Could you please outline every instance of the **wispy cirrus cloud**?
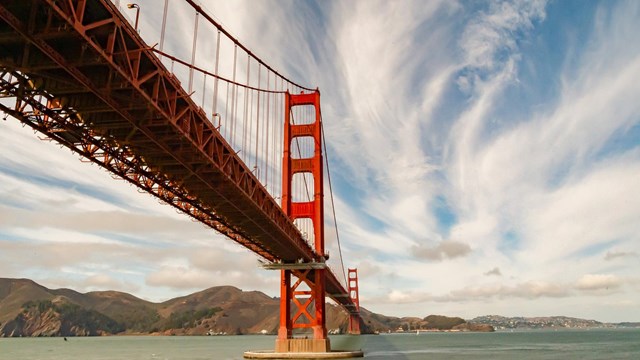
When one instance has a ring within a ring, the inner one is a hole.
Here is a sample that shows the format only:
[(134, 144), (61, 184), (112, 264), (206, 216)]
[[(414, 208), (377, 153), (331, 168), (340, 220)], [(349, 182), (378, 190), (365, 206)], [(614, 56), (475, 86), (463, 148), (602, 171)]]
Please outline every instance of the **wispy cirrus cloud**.
[[(579, 44), (566, 40), (572, 51), (558, 67), (561, 81), (542, 82), (531, 77), (533, 43), (547, 41), (538, 29), (557, 25), (548, 23), (547, 2), (493, 2), (481, 9), (450, 8), (446, 15), (470, 14), (469, 21), (449, 34), (460, 47), (451, 51), (450, 43), (440, 43), (438, 48), (451, 62), (446, 66), (430, 59), (428, 53), (412, 52), (413, 56), (424, 58), (420, 63), (442, 71), (446, 77), (428, 77), (433, 69), (425, 69), (423, 90), (439, 86), (438, 96), (431, 98), (433, 112), (425, 111), (412, 127), (422, 146), (409, 148), (412, 135), (395, 140), (386, 124), (378, 125), (374, 119), (381, 114), (410, 123), (400, 107), (389, 110), (387, 103), (400, 104), (406, 99), (400, 89), (409, 82), (394, 81), (393, 94), (384, 88), (377, 95), (384, 99), (375, 104), (354, 96), (353, 101), (363, 107), (362, 115), (369, 122), (361, 127), (357, 118), (350, 126), (352, 143), (340, 148), (347, 164), (363, 157), (379, 162), (367, 168), (367, 161), (348, 166), (356, 183), (374, 190), (357, 197), (363, 211), (384, 224), (370, 233), (393, 233), (392, 241), (400, 234), (416, 243), (407, 247), (407, 253), (414, 254), (417, 249), (426, 250), (426, 259), (448, 259), (437, 245), (446, 239), (462, 239), (478, 251), (466, 256), (468, 265), (493, 257), (500, 263), (499, 269), (519, 278), (530, 271), (540, 271), (541, 280), (514, 286), (498, 285), (500, 296), (532, 299), (547, 295), (560, 296), (578, 294), (577, 290), (560, 290), (571, 282), (553, 285), (576, 253), (591, 257), (618, 238), (622, 244), (632, 244), (637, 236), (638, 199), (630, 192), (632, 179), (637, 178), (637, 144), (630, 132), (637, 125), (639, 108), (633, 98), (639, 92), (635, 83), (639, 46), (631, 46), (635, 26), (629, 13), (637, 13), (637, 6), (627, 2), (608, 7), (594, 6), (594, 27), (587, 29), (591, 43)], [(539, 98), (545, 105), (529, 107), (535, 111), (519, 112), (504, 102), (510, 92), (529, 91), (530, 87), (543, 86), (555, 85), (560, 96), (554, 99)], [(411, 276), (418, 288), (443, 286), (429, 274), (435, 268), (406, 266), (424, 274), (423, 279)], [(442, 195), (452, 216), (440, 218), (431, 205)], [(474, 277), (457, 275), (458, 269), (442, 264), (439, 268), (462, 283), (476, 281)], [(593, 259), (576, 267), (574, 277), (591, 266), (604, 267)], [(396, 165), (409, 163), (407, 153), (415, 156), (417, 168), (406, 171)], [(346, 87), (368, 88), (353, 75), (348, 80)], [(405, 296), (399, 289), (394, 298), (426, 301), (431, 297)], [(367, 136), (379, 136), (369, 142), (377, 147), (370, 152), (360, 139)], [(609, 151), (618, 137), (627, 143), (619, 151)], [(606, 53), (617, 54), (614, 66), (606, 66)], [(374, 37), (382, 43), (388, 43), (396, 33)], [(446, 136), (434, 141), (429, 130)], [(441, 23), (431, 18), (431, 29), (437, 29)], [(437, 117), (448, 114), (448, 125)], [(443, 221), (448, 222), (442, 231), (437, 225)], [(457, 111), (442, 109), (454, 105)], [(562, 68), (571, 62), (573, 68)], [(424, 34), (427, 43), (431, 35)]]

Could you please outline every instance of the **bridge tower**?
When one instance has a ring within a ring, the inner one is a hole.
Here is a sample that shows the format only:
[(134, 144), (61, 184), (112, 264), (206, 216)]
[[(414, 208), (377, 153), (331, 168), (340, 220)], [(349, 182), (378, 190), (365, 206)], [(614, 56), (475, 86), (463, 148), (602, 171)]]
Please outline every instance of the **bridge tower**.
[[(314, 263), (302, 264), (295, 264), (281, 270), (280, 324), (276, 344), (276, 352), (327, 352), (331, 351), (325, 323), (325, 274), (324, 223), (323, 178), (322, 133), (320, 107), (320, 92), (317, 90), (311, 93), (291, 94), (288, 91), (285, 95), (284, 143), (282, 197), (282, 209), (292, 220), (304, 218), (312, 219), (314, 234), (314, 250), (318, 257)], [(313, 200), (305, 202), (293, 201), (292, 185), (294, 174), (312, 174), (314, 194)], [(293, 158), (292, 147), (293, 141), (300, 137), (312, 137), (315, 145), (313, 156), (306, 158)], [(312, 123), (307, 120), (304, 124), (292, 124), (292, 107), (310, 105), (315, 108), (315, 118)], [(293, 339), (293, 329), (307, 328), (313, 331), (313, 339)], [(310, 290), (303, 290), (299, 287), (305, 283)], [(292, 284), (292, 274), (299, 280)]]
[(361, 318), (359, 314), (359, 297), (358, 280), (357, 269), (348, 268), (348, 287), (349, 295), (351, 298), (355, 307), (355, 311), (350, 313), (349, 318), (349, 328), (348, 330), (350, 334), (361, 334), (361, 330), (360, 325)]

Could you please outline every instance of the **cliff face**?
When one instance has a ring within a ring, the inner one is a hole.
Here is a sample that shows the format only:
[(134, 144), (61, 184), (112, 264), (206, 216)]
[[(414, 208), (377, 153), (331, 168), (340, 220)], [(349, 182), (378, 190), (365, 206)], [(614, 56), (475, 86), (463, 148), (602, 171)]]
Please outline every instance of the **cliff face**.
[(51, 309), (50, 309), (44, 313), (36, 313), (29, 311), (18, 315), (14, 320), (10, 321), (3, 326), (0, 332), (1, 336), (9, 337), (26, 336), (61, 336), (61, 322), (58, 315)]
[(97, 312), (84, 309), (77, 305), (61, 301), (56, 304), (49, 301), (39, 301), (35, 302), (28, 302), (23, 305), (23, 311), (12, 320), (0, 327), (0, 336), (10, 337), (23, 336), (92, 336), (116, 333), (124, 331), (124, 327), (108, 317)]

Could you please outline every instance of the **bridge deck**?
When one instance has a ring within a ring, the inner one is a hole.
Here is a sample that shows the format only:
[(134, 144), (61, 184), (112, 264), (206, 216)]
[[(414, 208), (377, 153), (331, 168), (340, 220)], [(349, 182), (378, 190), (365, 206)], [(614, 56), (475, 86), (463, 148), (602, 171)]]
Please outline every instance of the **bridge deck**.
[[(191, 99), (174, 76), (167, 70), (149, 47), (109, 1), (8, 0), (0, 4), (0, 71), (11, 74), (12, 83), (3, 78), (3, 94), (21, 99), (35, 108), (41, 96), (47, 99), (48, 107), (29, 113), (13, 111), (14, 116), (59, 142), (222, 233), (269, 261), (297, 262), (300, 258), (306, 262), (323, 261), (322, 255), (314, 252), (291, 221), (207, 118), (205, 113)], [(332, 271), (328, 271), (326, 289), (329, 296), (349, 310), (354, 307), (346, 291)]]

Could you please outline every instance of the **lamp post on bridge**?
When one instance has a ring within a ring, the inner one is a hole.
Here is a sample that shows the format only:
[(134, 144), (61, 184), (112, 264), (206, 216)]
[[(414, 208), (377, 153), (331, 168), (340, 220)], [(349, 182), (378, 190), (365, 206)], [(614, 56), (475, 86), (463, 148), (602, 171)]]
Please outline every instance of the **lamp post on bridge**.
[(136, 14), (134, 27), (137, 33), (138, 29), (138, 23), (140, 10), (140, 6), (138, 4), (134, 3), (128, 3), (127, 6), (128, 9), (136, 9)]

